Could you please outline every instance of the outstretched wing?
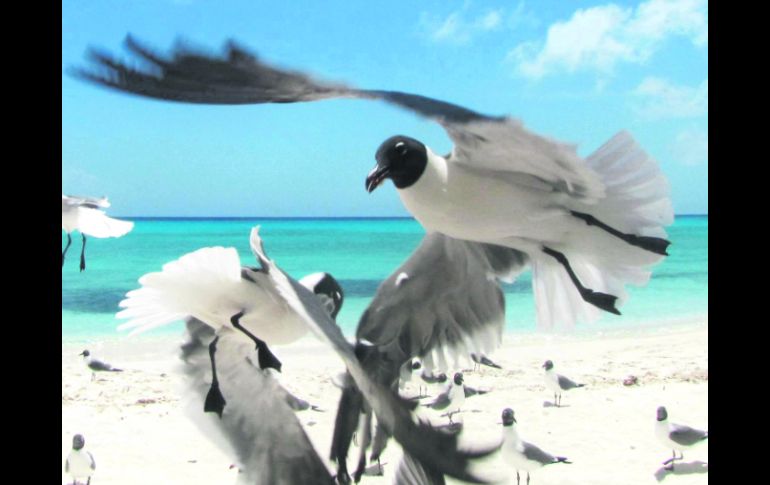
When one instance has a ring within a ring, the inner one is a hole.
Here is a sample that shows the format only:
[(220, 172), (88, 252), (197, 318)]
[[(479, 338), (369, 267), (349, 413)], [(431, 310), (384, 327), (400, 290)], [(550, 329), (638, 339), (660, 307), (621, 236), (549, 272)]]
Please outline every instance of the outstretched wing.
[(357, 387), (371, 406), (378, 418), (378, 422), (390, 432), (405, 450), (427, 466), (440, 472), (462, 480), (477, 482), (483, 481), (472, 474), (468, 468), (471, 459), (486, 456), (495, 451), (497, 447), (475, 450), (458, 450), (457, 445), (457, 437), (443, 434), (422, 423), (416, 423), (410, 410), (412, 406), (392, 393), (390, 389), (374, 381), (361, 365), (353, 349), (321, 303), (308, 289), (286, 275), (263, 251), (258, 232), (255, 228), (251, 234), (251, 246), (263, 264), (269, 268), (268, 273), (279, 293), (299, 316), (304, 319), (314, 334), (333, 348), (345, 364)]
[(500, 345), (504, 323), (504, 298), (498, 279), (511, 280), (527, 267), (528, 259), (525, 254), (508, 248), (454, 239), (439, 233), (431, 233), (426, 235), (414, 253), (380, 285), (373, 300), (361, 318), (357, 330), (357, 340), (372, 343), (377, 352), (388, 354), (390, 360), (401, 364), (409, 358), (420, 357), (428, 373), (437, 368), (445, 371), (456, 366), (459, 357), (469, 358), (472, 353), (490, 353)]
[(237, 462), (242, 480), (238, 483), (261, 484), (281, 484), (286, 485), (299, 483), (328, 484), (334, 483), (330, 473), (317, 453), (289, 404), (292, 397), (269, 372), (256, 367), (247, 358), (253, 354), (253, 346), (237, 338), (227, 338), (231, 334), (223, 333), (217, 343), (216, 362), (218, 380), (227, 403), (221, 419), (213, 413), (203, 413), (203, 404), (211, 382), (211, 365), (207, 346), (214, 339), (214, 330), (199, 320), (187, 319), (188, 341), (182, 345), (182, 368), (185, 378), (187, 409), (189, 415), (209, 439), (218, 445)]
[(128, 36), (125, 45), (141, 65), (131, 66), (103, 52), (92, 50), (90, 56), (95, 65), (89, 69), (78, 68), (72, 71), (77, 77), (118, 90), (148, 97), (180, 102), (211, 104), (290, 103), (336, 98), (379, 99), (402, 107), (442, 124), (456, 145), (450, 160), (489, 170), (526, 174), (528, 183), (549, 190), (563, 191), (586, 203), (591, 203), (604, 195), (604, 187), (598, 176), (577, 154), (574, 146), (561, 143), (535, 134), (525, 129), (520, 121), (506, 117), (487, 116), (457, 105), (414, 94), (383, 90), (361, 90), (338, 84), (319, 81), (303, 73), (270, 66), (231, 41), (226, 44), (224, 55), (218, 56), (200, 52), (179, 42), (170, 57), (158, 55)]

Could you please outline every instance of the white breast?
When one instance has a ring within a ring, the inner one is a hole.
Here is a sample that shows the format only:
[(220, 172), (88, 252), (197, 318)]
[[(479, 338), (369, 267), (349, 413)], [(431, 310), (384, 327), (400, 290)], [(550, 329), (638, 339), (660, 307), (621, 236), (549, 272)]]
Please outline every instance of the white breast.
[(545, 372), (544, 382), (547, 388), (554, 392), (558, 393), (562, 392), (562, 391), (558, 383), (558, 375), (552, 370)]
[(71, 450), (68, 456), (67, 461), (69, 465), (69, 473), (74, 479), (86, 478), (92, 475), (93, 471), (91, 468), (91, 457), (86, 451), (82, 450)]

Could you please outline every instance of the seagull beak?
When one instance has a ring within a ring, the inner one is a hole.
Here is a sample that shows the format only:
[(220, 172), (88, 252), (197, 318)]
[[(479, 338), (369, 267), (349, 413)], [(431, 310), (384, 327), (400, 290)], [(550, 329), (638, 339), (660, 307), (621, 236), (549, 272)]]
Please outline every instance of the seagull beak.
[(368, 193), (372, 192), (389, 176), (390, 170), (388, 167), (382, 167), (378, 164), (370, 171), (366, 179), (366, 189)]

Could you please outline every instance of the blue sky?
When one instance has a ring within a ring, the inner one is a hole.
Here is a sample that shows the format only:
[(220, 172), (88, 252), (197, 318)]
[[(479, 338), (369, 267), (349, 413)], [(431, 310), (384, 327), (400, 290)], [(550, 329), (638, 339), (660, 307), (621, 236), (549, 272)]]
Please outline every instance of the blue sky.
[(374, 151), (384, 139), (397, 133), (416, 137), (442, 154), (452, 147), (440, 126), (383, 103), (357, 100), (337, 100), (289, 105), (211, 106), (175, 104), (136, 97), (88, 85), (65, 74), (68, 67), (84, 64), (87, 47), (94, 46), (125, 56), (122, 43), (127, 33), (165, 53), (179, 37), (214, 53), (231, 37), (269, 62), (362, 88), (400, 90), (450, 101), (490, 115), (513, 115), (538, 133), (576, 144), (584, 157), (621, 129), (628, 129), (661, 166), (669, 180), (676, 214), (708, 214), (708, 13), (706, 0), (648, 0), (640, 2), (562, 1), (388, 1), (376, 2), (324, 1), (104, 0), (96, 1), (62, 1), (62, 193), (110, 197), (112, 216), (407, 216), (391, 184), (367, 195), (363, 179), (374, 164)]

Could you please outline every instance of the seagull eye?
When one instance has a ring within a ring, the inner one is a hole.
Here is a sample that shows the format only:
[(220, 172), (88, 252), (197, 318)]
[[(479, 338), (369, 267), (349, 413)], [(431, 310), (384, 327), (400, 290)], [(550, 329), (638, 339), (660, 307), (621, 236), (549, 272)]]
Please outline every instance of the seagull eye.
[(394, 147), (397, 153), (402, 156), (406, 154), (408, 150), (408, 149), (407, 145), (403, 142), (397, 142)]

